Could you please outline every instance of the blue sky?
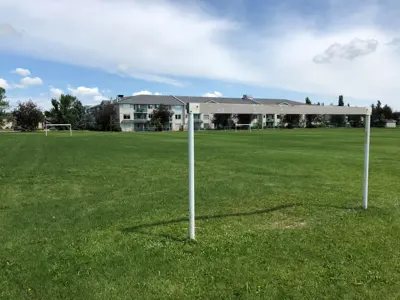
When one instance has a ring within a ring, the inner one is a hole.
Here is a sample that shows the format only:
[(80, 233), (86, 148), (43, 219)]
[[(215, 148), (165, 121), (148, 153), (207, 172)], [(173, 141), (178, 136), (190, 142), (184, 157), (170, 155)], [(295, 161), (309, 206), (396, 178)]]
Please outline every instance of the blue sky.
[(156, 0), (152, 1), (126, 0), (58, 0), (42, 0), (33, 6), (29, 0), (2, 0), (0, 5), (0, 85), (6, 88), (11, 103), (32, 99), (45, 108), (49, 107), (51, 98), (66, 92), (75, 95), (85, 104), (91, 105), (118, 94), (154, 93), (180, 95), (209, 95), (239, 97), (243, 94), (250, 94), (256, 97), (282, 98), (303, 101), (307, 95), (315, 102), (336, 103), (338, 94), (343, 94), (346, 101), (354, 105), (366, 105), (378, 99), (400, 110), (398, 78), (400, 74), (400, 23), (396, 16), (400, 9), (400, 1), (356, 0), (310, 0), (306, 1), (288, 0), (231, 0), (209, 1)]

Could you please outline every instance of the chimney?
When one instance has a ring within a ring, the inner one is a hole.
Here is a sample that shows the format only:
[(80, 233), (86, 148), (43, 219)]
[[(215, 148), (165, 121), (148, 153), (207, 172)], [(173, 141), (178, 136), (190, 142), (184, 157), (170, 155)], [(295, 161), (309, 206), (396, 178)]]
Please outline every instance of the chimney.
[(124, 95), (117, 95), (117, 102), (120, 102), (124, 97)]

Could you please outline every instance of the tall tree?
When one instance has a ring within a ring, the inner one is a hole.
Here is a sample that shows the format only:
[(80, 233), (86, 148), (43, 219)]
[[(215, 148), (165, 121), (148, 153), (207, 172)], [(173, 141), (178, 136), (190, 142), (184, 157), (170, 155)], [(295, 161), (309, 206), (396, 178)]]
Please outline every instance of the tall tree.
[(173, 112), (169, 110), (169, 107), (163, 104), (161, 104), (157, 109), (153, 110), (153, 114), (150, 123), (155, 129), (160, 131), (169, 127), (170, 118), (172, 117), (173, 113)]
[(234, 122), (232, 119), (232, 115), (230, 114), (214, 114), (213, 116), (212, 123), (213, 123), (215, 128), (217, 129), (228, 128), (234, 128)]
[(31, 100), (23, 103), (19, 102), (17, 108), (13, 111), (13, 115), (18, 126), (22, 127), (24, 129), (29, 131), (33, 131), (37, 129), (39, 122), (41, 122), (45, 119), (41, 109), (37, 105), (36, 103)]
[(343, 95), (339, 95), (338, 106), (344, 106), (344, 104)]
[(6, 102), (6, 91), (4, 88), (0, 87), (0, 126), (2, 126), (4, 125), (4, 121), (3, 121), (7, 116), (6, 110), (9, 108), (9, 104), (7, 100)]
[(383, 114), (385, 119), (388, 120), (393, 118), (393, 112), (391, 107), (386, 104), (383, 108), (382, 111)]
[(288, 124), (287, 127), (289, 128), (300, 127), (301, 115), (295, 114), (286, 114), (282, 120), (283, 124), (287, 123)]
[(66, 124), (71, 124), (73, 129), (81, 129), (82, 125), (82, 118), (84, 114), (84, 109), (81, 102), (75, 97), (71, 95), (66, 95), (62, 94), (59, 99), (52, 99), (51, 101), (52, 107), (50, 111), (45, 113), (46, 117), (51, 119), (51, 123)]
[(383, 109), (382, 104), (380, 100), (378, 100), (376, 105), (372, 104), (371, 106), (372, 110), (371, 120), (372, 126), (379, 127), (384, 127), (386, 123), (385, 118), (384, 107)]
[(237, 116), (236, 114), (237, 121), (238, 119), (238, 124), (251, 124), (255, 117), (254, 115), (250, 114), (238, 114)]
[[(332, 115), (331, 120), (331, 124), (333, 124), (335, 126), (341, 127), (345, 124), (346, 120), (346, 117), (343, 115)], [(338, 102), (338, 106), (344, 107), (344, 100), (343, 95), (339, 95)]]
[(101, 131), (121, 131), (121, 129), (118, 121), (118, 117), (117, 104), (113, 103), (107, 103), (102, 105), (101, 104), (101, 108), (99, 112), (97, 113), (95, 118), (96, 120), (97, 129)]
[[(315, 115), (307, 114), (306, 117), (306, 127), (308, 128), (312, 128), (313, 126), (312, 122), (313, 123), (317, 116)], [(310, 97), (306, 97), (305, 100), (306, 105), (312, 105), (312, 103), (310, 99), (308, 98)], [(318, 104), (319, 106), (319, 101)]]

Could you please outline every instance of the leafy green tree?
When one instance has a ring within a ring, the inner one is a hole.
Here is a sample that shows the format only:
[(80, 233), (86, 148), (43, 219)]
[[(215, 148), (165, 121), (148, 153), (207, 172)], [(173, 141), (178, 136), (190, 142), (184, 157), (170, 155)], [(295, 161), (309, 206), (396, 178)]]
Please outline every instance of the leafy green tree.
[(51, 110), (45, 113), (46, 118), (49, 119), (52, 123), (65, 124), (71, 124), (73, 129), (82, 129), (83, 124), (82, 120), (84, 115), (85, 110), (82, 104), (75, 96), (70, 95), (66, 95), (62, 94), (59, 99), (52, 99), (51, 102), (52, 106)]
[(6, 91), (4, 88), (0, 87), (0, 126), (3, 126), (4, 124), (3, 118), (4, 119), (8, 117), (6, 111), (9, 107), (9, 103), (10, 102), (6, 101)]
[(371, 125), (375, 127), (384, 127), (386, 123), (385, 118), (384, 107), (383, 109), (382, 104), (380, 100), (378, 100), (376, 105), (372, 104), (371, 106), (372, 110), (371, 119)]
[(237, 116), (236, 114), (237, 121), (238, 119), (238, 124), (251, 124), (254, 119), (254, 116), (251, 114), (238, 114)]
[(95, 119), (96, 123), (96, 129), (102, 131), (121, 131), (120, 125), (118, 121), (118, 115), (117, 104), (113, 103), (107, 103), (102, 105), (100, 110), (96, 115)]
[(157, 109), (153, 110), (153, 114), (150, 123), (156, 130), (161, 131), (169, 127), (170, 120), (174, 112), (170, 111), (169, 107), (163, 104), (161, 104)]
[(343, 95), (339, 95), (338, 104), (338, 106), (344, 106), (344, 102)]
[(13, 115), (18, 126), (22, 127), (24, 129), (29, 131), (33, 131), (37, 129), (39, 122), (43, 122), (44, 116), (42, 110), (38, 107), (36, 103), (31, 100), (22, 103), (20, 102), (18, 103), (18, 107), (13, 111)]
[[(331, 124), (332, 124), (338, 127), (341, 127), (345, 125), (346, 119), (345, 115), (332, 115), (331, 120)], [(344, 100), (343, 95), (339, 95), (338, 102), (338, 106), (344, 107)]]
[(232, 119), (232, 115), (230, 114), (214, 114), (213, 116), (212, 123), (213, 123), (215, 128), (217, 129), (228, 128), (234, 128), (234, 122)]
[(301, 116), (302, 115), (294, 114), (285, 114), (282, 121), (283, 124), (287, 123), (287, 127), (289, 128), (293, 128), (298, 127), (300, 126)]
[(388, 120), (393, 118), (393, 112), (391, 107), (387, 105), (385, 105), (382, 110), (382, 114), (383, 113), (385, 119)]
[[(306, 127), (308, 128), (312, 128), (313, 126), (312, 122), (313, 123), (317, 117), (317, 115), (307, 114), (306, 117)], [(312, 105), (312, 103), (309, 97), (306, 97), (305, 101), (306, 105)], [(318, 105), (320, 105), (319, 103), (318, 101)]]

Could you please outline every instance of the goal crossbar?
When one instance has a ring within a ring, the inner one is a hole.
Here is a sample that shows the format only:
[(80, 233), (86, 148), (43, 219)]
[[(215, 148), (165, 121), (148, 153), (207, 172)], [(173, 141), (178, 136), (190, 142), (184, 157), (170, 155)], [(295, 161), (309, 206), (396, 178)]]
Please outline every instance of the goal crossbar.
[(252, 129), (252, 124), (235, 124), (235, 131), (237, 131), (237, 128), (241, 126), (249, 126), (249, 130), (251, 133)]

